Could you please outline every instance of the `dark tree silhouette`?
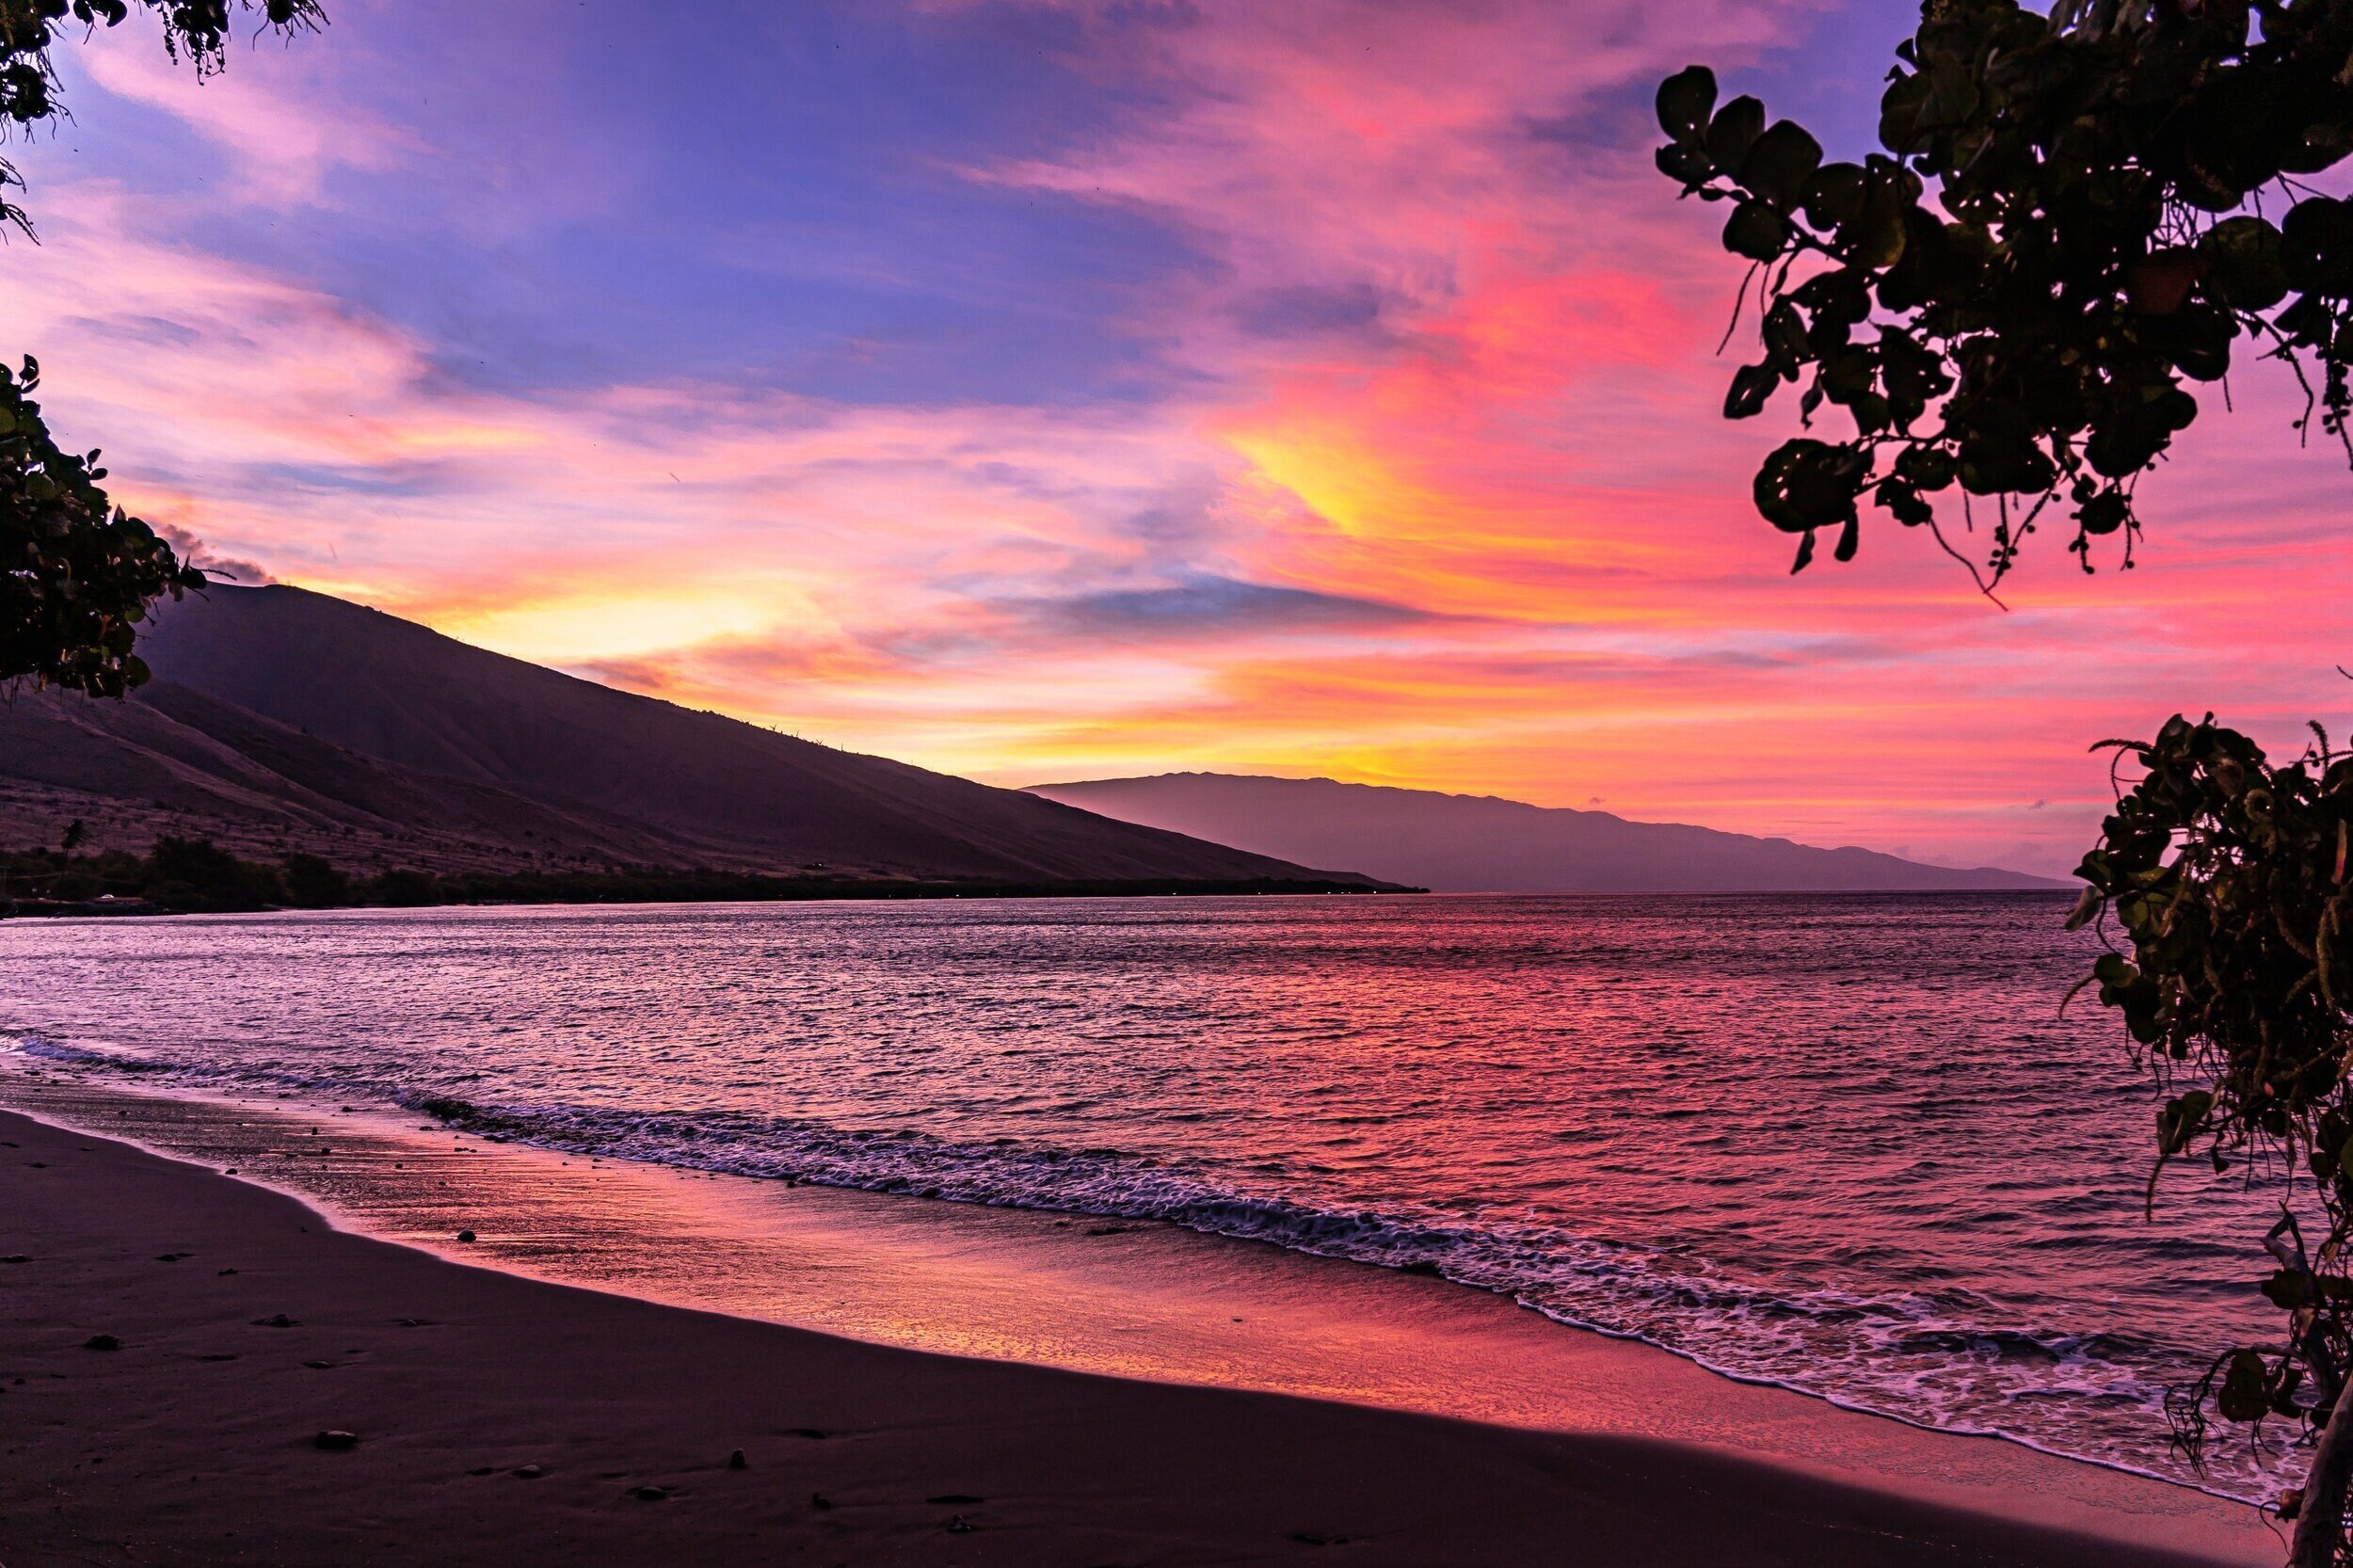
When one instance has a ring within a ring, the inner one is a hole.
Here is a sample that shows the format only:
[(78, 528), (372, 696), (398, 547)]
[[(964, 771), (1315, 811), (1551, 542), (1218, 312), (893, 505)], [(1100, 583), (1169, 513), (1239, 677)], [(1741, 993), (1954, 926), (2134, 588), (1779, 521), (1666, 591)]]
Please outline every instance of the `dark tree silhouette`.
[(2299, 761), (2277, 767), (2243, 734), (2176, 716), (2152, 743), (2105, 742), (2142, 768), (2078, 872), (2089, 884), (2073, 923), (2112, 913), (2132, 952), (2104, 953), (2091, 979), (2102, 1001), (2121, 1010), (2137, 1051), (2170, 1093), (2157, 1115), (2157, 1176), (2175, 1156), (2201, 1156), (2217, 1175), (2247, 1165), (2281, 1185), (2280, 1221), (2264, 1241), (2280, 1267), (2259, 1288), (2288, 1317), (2281, 1344), (2234, 1348), (2169, 1403), (2179, 1438), (2193, 1455), (2206, 1437), (2208, 1410), (2232, 1422), (2257, 1423), (2274, 1415), (2303, 1423), (2315, 1445), (2305, 1486), (2281, 1500), (2281, 1513), (2297, 1521), (2294, 1563), (2314, 1567), (2344, 1560), (2347, 1482), (2353, 1470), (2353, 757), (2331, 749), (2325, 732)]
[[(94, 451), (82, 456), (60, 449), (32, 396), (40, 373), (29, 355), (16, 373), (0, 366), (0, 681), (24, 678), (118, 697), (148, 677), (133, 649), (136, 627), (156, 597), (200, 588), (205, 580), (146, 524), (112, 504), (99, 483), (106, 476)], [(223, 68), (235, 17), (255, 14), (259, 26), (285, 33), (314, 27), (325, 19), (313, 0), (0, 0), (0, 127), (27, 134), (63, 115), (50, 53), (55, 40), (121, 24), (136, 8), (152, 12), (162, 22), (166, 49), (202, 75)], [(24, 184), (13, 166), (0, 159), (0, 224), (36, 237), (29, 216), (9, 195)]]
[[(1935, 536), (1992, 592), (2046, 515), (2064, 517), (2086, 571), (2104, 538), (2131, 565), (2138, 483), (2201, 410), (2192, 384), (2216, 384), (2247, 358), (2275, 360), (2304, 388), (2302, 429), (2353, 449), (2353, 206), (2304, 183), (2353, 154), (2353, 0), (2063, 0), (2046, 16), (2004, 0), (1927, 0), (1882, 97), (1879, 153), (1827, 164), (1816, 136), (1744, 96), (1720, 106), (1713, 74), (1694, 66), (1661, 85), (1659, 168), (1692, 196), (1727, 204), (1723, 246), (1749, 261), (1763, 354), (1733, 377), (1726, 417), (1752, 418), (1791, 383), (1807, 430), (1766, 456), (1753, 488), (1765, 520), (1798, 537), (1797, 570), (1829, 529), (1838, 560), (1856, 553), (1864, 501)], [(2165, 1090), (2150, 1199), (2168, 1162), (2185, 1155), (2277, 1181), (2282, 1219), (2264, 1241), (2279, 1267), (2259, 1288), (2285, 1316), (2280, 1343), (2232, 1349), (2169, 1401), (2177, 1439), (2195, 1459), (2216, 1416), (2245, 1424), (2279, 1416), (2300, 1424), (2313, 1450), (2306, 1484), (2280, 1498), (2297, 1568), (2347, 1562), (2347, 1485), (2353, 1475), (2353, 759), (2319, 740), (2297, 762), (2275, 766), (2244, 734), (2176, 716), (2153, 742), (2103, 742), (2138, 768), (2078, 872), (2088, 885), (2073, 923), (2114, 920), (2130, 950), (2104, 954), (2091, 978)], [(1951, 541), (1982, 521), (1974, 556)], [(1831, 405), (1844, 428), (1813, 430)]]
[(1853, 433), (1801, 436), (1775, 448), (1757, 472), (1754, 499), (1767, 520), (1800, 538), (1795, 570), (1808, 564), (1824, 529), (1842, 561), (1856, 552), (1863, 500), (1945, 540), (1982, 504), (1988, 542), (1969, 566), (1990, 588), (2055, 504), (2075, 526), (2072, 548), (2090, 570), (2093, 540), (2119, 535), (2127, 564), (2138, 528), (2135, 487), (2201, 410), (2186, 383), (2217, 383), (2245, 356), (2280, 360), (2311, 394), (2304, 421), (2343, 443), (2353, 405), (2353, 204), (2316, 194), (2298, 178), (2333, 168), (2353, 150), (2353, 5), (2341, 0), (2065, 0), (2046, 18), (2004, 0), (1928, 0), (1917, 34), (1898, 46), (1878, 128), (1884, 152), (1826, 164), (1817, 137), (1744, 95), (1718, 107), (1714, 74), (1695, 66), (1663, 83), (1657, 103), (1669, 141), (1657, 162), (1690, 196), (1728, 204), (1723, 246), (1751, 263), (1763, 355), (1734, 376), (1724, 411), (1735, 420), (1760, 414), (1784, 384), (1797, 384), (1807, 426), (1832, 404)]

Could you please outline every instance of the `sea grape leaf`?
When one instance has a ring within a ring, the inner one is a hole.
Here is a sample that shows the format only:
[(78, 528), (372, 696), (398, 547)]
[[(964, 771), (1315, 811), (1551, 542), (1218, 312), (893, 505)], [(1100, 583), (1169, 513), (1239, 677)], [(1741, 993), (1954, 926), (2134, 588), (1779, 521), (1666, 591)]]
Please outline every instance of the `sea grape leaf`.
[(1765, 128), (1766, 113), (1760, 99), (1742, 94), (1716, 112), (1705, 134), (1705, 150), (1720, 168), (1737, 169)]
[(1786, 119), (1774, 123), (1755, 139), (1739, 166), (1737, 178), (1741, 184), (1778, 212), (1786, 213), (1796, 208), (1823, 158), (1820, 143), (1802, 127)]
[(1719, 92), (1714, 72), (1706, 67), (1694, 65), (1662, 81), (1657, 96), (1657, 112), (1662, 128), (1676, 143), (1696, 147), (1706, 132)]
[(1780, 254), (1791, 232), (1788, 223), (1772, 206), (1762, 200), (1751, 200), (1739, 202), (1728, 219), (1723, 233), (1723, 245), (1728, 251), (1760, 262), (1772, 260)]

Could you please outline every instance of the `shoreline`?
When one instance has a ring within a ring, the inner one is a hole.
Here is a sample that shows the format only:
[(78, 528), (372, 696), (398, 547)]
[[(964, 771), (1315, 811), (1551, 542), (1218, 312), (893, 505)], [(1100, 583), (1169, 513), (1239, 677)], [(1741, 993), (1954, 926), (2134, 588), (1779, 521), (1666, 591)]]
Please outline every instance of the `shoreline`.
[[(742, 873), (447, 873), (404, 871), (384, 873), (370, 884), (376, 897), (355, 886), (330, 901), (309, 903), (249, 896), (244, 891), (198, 890), (173, 898), (139, 892), (74, 898), (25, 894), (0, 900), (0, 920), (120, 920), (206, 915), (317, 914), (331, 911), (539, 907), (622, 908), (633, 905), (711, 905), (772, 904), (1082, 899), (1289, 897), (1425, 894), (1429, 889), (1346, 877), (1237, 880), (1184, 879), (1072, 880), (1023, 882), (978, 879), (837, 878)], [(248, 864), (257, 873), (270, 868)]]
[[(1344, 1290), (1357, 1291), (1360, 1273), (1427, 1279), (1443, 1292), (1460, 1291), (1539, 1320), (1552, 1331), (1621, 1344), (1734, 1384), (1819, 1403), (1869, 1422), (1890, 1422), (1939, 1437), (1991, 1442), (2251, 1508), (2278, 1488), (2261, 1485), (2255, 1495), (2120, 1458), (2079, 1452), (1996, 1425), (1944, 1424), (1836, 1387), (1722, 1366), (1705, 1351), (1557, 1313), (1513, 1288), (1417, 1264), (1404, 1266), (1359, 1252), (1163, 1212), (941, 1193), (919, 1178), (854, 1183), (680, 1157), (622, 1152), (537, 1137), (530, 1127), (456, 1100), (333, 1107), (326, 1085), (296, 1080), (290, 1088), (184, 1082), (164, 1072), (165, 1087), (146, 1089), (147, 1064), (95, 1052), (22, 1048), (0, 1051), (0, 1108), (9, 1104), (8, 1083), (53, 1074), (51, 1087), (72, 1083), (108, 1102), (77, 1122), (105, 1133), (119, 1105), (163, 1105), (167, 1136), (127, 1141), (170, 1157), (245, 1166), (245, 1177), (321, 1208), (351, 1230), (421, 1247), (454, 1261), (483, 1262), (489, 1247), (453, 1250), (447, 1239), (501, 1200), (494, 1192), (445, 1208), (439, 1222), (424, 1221), (395, 1190), (414, 1178), (390, 1178), (395, 1149), (352, 1164), (350, 1146), (334, 1173), (307, 1163), (257, 1165), (239, 1150), (270, 1141), (273, 1123), (286, 1129), (333, 1117), (345, 1143), (355, 1126), (417, 1152), (449, 1137), (467, 1154), (503, 1154), (520, 1184), (544, 1184), (556, 1169), (576, 1167), (684, 1182), (712, 1182), (751, 1199), (731, 1216), (746, 1230), (833, 1228), (844, 1215), (860, 1234), (852, 1250), (868, 1248), (875, 1233), (922, 1237), (979, 1229), (997, 1249), (1016, 1236), (1053, 1238), (1076, 1225), (1080, 1237), (1159, 1234), (1194, 1268), (1235, 1246), (1284, 1259), (1267, 1269), (1311, 1268)], [(681, 1245), (676, 1238), (648, 1240), (648, 1257), (620, 1264), (552, 1262), (526, 1242), (496, 1265), (553, 1282), (614, 1288), (669, 1304), (721, 1311), (918, 1348), (963, 1348), (956, 1335), (904, 1334), (868, 1320), (836, 1318), (810, 1302), (738, 1291), (681, 1289), (669, 1283), (658, 1251)], [(1338, 1396), (1446, 1416), (1532, 1426), (1584, 1429), (1591, 1412), (1550, 1409), (1540, 1400), (1466, 1402), (1419, 1387), (1375, 1383)], [(1325, 1396), (1331, 1382), (1284, 1368), (1272, 1373), (1221, 1356), (1215, 1376), (1179, 1357), (1167, 1357), (1139, 1375)], [(1048, 1334), (1026, 1332), (984, 1354), (1122, 1374), (1133, 1371), (1125, 1358), (1064, 1354), (1039, 1347), (1070, 1341), (1067, 1326)], [(1067, 1271), (1032, 1257), (1006, 1288), (1028, 1295), (1068, 1287)], [(688, 1189), (656, 1183), (648, 1203), (706, 1205)], [(552, 1202), (597, 1210), (608, 1197), (575, 1190)], [(1731, 1448), (1749, 1452), (1756, 1434), (1748, 1431), (1732, 1437)], [(893, 1312), (922, 1317), (926, 1306), (901, 1299)], [(600, 1269), (619, 1268), (632, 1284), (615, 1287)], [(1118, 1315), (1098, 1298), (1093, 1308), (1105, 1318)]]
[(570, 896), (478, 896), (423, 902), (358, 902), (334, 904), (165, 904), (141, 897), (63, 901), (22, 894), (0, 904), (0, 920), (165, 920), (230, 917), (408, 913), (437, 910), (568, 909), (609, 911), (634, 908), (755, 906), (770, 904), (1082, 900), (1382, 897), (1409, 896), (1421, 900), (1510, 899), (1583, 901), (1817, 899), (1820, 900), (2057, 899), (2074, 890), (2056, 881), (2047, 887), (1991, 888), (1754, 889), (1577, 889), (1529, 893), (1448, 889), (1366, 881), (1273, 880), (1245, 883), (1159, 880), (1140, 882), (960, 883), (877, 879), (819, 886), (818, 891), (663, 896), (639, 885), (625, 896), (572, 891)]
[[(980, 1209), (641, 1166), (376, 1126), (377, 1117), (336, 1115), (332, 1158), (270, 1161), (296, 1174), (289, 1185), (358, 1227), (449, 1256), (452, 1214), (482, 1213), (482, 1241), (460, 1255), (497, 1266), (526, 1289), (584, 1285), (831, 1335), (897, 1356), (949, 1351), (1012, 1372), (1067, 1378), (1072, 1370), (1145, 1380), (1113, 1385), (1289, 1405), (1314, 1399), (1331, 1420), (1476, 1422), (1485, 1443), (1563, 1442), (1679, 1456), (1669, 1468), (1728, 1464), (1756, 1485), (1830, 1487), (1838, 1513), (1860, 1503), (1970, 1520), (1966, 1530), (2031, 1531), (2039, 1544), (2028, 1555), (1960, 1560), (2148, 1560), (2163, 1546), (2192, 1561), (2276, 1561), (2279, 1543), (2251, 1509), (2131, 1472), (2048, 1455), (2009, 1440), (1933, 1432), (1765, 1384), (1738, 1383), (1651, 1346), (1567, 1327), (1466, 1287), (1144, 1223), (1085, 1228), (1036, 1211)], [(228, 1128), (244, 1121), (250, 1149), (334, 1113), (248, 1101), (178, 1124), (171, 1137), (207, 1162), (234, 1152)], [(29, 1095), (58, 1121), (88, 1128), (200, 1103), (50, 1079)], [(1404, 1560), (1479, 1560), (1475, 1553), (1448, 1558), (1439, 1534)], [(700, 1257), (692, 1290), (651, 1275)], [(1855, 1560), (1819, 1544), (1790, 1560)], [(1778, 1550), (1727, 1560), (1783, 1560)]]

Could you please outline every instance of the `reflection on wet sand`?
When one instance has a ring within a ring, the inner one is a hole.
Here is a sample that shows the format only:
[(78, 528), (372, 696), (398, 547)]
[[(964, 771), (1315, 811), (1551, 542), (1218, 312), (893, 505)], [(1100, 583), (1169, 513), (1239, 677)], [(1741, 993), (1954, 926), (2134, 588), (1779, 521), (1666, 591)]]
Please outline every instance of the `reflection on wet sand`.
[(565, 1155), (455, 1133), (373, 1107), (305, 1105), (290, 1099), (168, 1097), (68, 1071), (23, 1066), (0, 1075), (0, 1104), (142, 1144), (301, 1196), (346, 1228), (534, 1277), (905, 1347), (1159, 1381), (1262, 1389), (1550, 1430), (1696, 1442), (1839, 1480), (2096, 1533), (2156, 1528), (2215, 1544), (2243, 1544), (2251, 1511), (2179, 1487), (2040, 1454), (2011, 1443), (1928, 1432), (1774, 1388), (1734, 1383), (1650, 1347), (1561, 1327), (1498, 1298), (1445, 1282), (1135, 1222), (1119, 1223), (806, 1187)]

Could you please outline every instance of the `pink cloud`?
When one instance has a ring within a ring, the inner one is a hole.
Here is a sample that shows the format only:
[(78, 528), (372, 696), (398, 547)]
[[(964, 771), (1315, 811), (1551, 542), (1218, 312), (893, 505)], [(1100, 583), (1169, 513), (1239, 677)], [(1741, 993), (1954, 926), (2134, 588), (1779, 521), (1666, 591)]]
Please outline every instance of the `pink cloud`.
[[(123, 28), (101, 30), (88, 45), (70, 52), (60, 63), (109, 95), (170, 114), (230, 157), (237, 179), (227, 199), (277, 207), (323, 200), (326, 179), (336, 168), (385, 172), (424, 146), (417, 136), (344, 104), (323, 115), (317, 94), (322, 61), (301, 59), (298, 51), (314, 49), (314, 40), (300, 38), (284, 45), (290, 56), (285, 69), (264, 74), (235, 58), (222, 71), (200, 77), (186, 60), (172, 60), (144, 12)], [(298, 73), (309, 93), (288, 80)]]

